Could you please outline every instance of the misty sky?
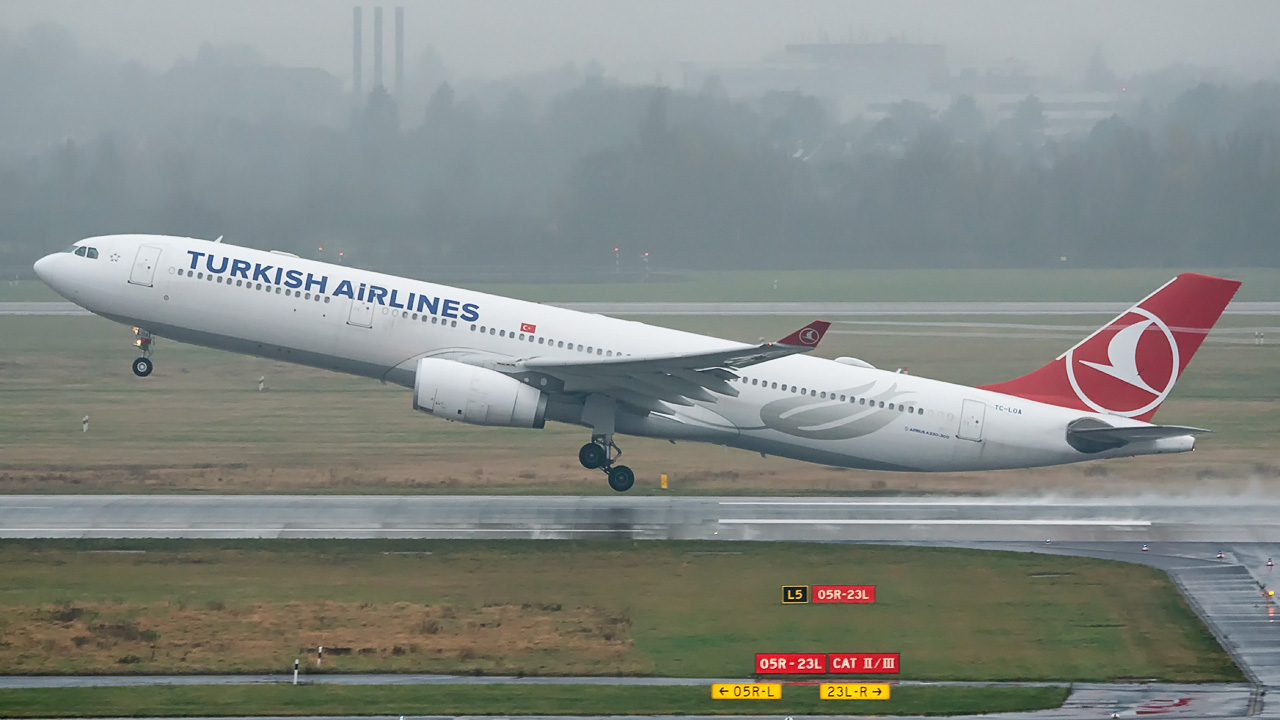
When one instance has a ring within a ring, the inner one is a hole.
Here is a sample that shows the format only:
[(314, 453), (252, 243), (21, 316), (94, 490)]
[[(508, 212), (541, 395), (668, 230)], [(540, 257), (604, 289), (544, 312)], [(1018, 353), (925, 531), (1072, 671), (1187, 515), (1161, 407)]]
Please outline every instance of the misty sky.
[[(842, 0), (409, 0), (398, 3), (406, 8), (406, 57), (410, 66), (431, 45), (456, 75), (489, 77), (538, 71), (570, 61), (598, 60), (610, 75), (650, 81), (658, 68), (684, 60), (723, 63), (756, 61), (790, 42), (828, 39), (905, 37), (913, 41), (946, 43), (952, 72), (967, 66), (985, 68), (1015, 57), (1036, 74), (1078, 74), (1093, 50), (1100, 47), (1116, 72), (1125, 73), (1183, 63), (1247, 70), (1265, 66), (1274, 72), (1280, 59), (1275, 39), (1280, 23), (1280, 3), (1272, 0), (1198, 1), (1174, 0), (898, 0), (878, 2)], [(101, 50), (163, 69), (182, 57), (191, 58), (202, 41), (241, 41), (257, 46), (269, 61), (288, 65), (321, 67), (349, 82), (351, 69), (351, 0), (3, 0), (0, 4), (0, 27), (10, 33), (47, 20), (69, 27), (89, 50)], [(393, 3), (384, 4), (384, 61), (390, 76)], [(366, 75), (371, 69), (372, 4), (365, 6)]]

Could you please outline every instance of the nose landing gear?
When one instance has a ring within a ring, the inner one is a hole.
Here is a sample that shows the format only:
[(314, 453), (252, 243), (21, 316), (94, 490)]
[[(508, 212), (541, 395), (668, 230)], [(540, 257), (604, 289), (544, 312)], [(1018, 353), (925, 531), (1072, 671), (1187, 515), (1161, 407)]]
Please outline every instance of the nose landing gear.
[(146, 377), (150, 375), (153, 369), (153, 362), (149, 359), (153, 338), (150, 332), (139, 328), (133, 328), (137, 338), (133, 344), (141, 350), (141, 356), (134, 360), (132, 365), (132, 369), (135, 375), (139, 377)]
[(628, 490), (634, 485), (635, 477), (633, 471), (625, 465), (615, 465), (614, 461), (621, 455), (621, 451), (613, 441), (611, 435), (594, 435), (591, 442), (581, 447), (579, 451), (579, 461), (586, 469), (602, 469), (606, 474), (610, 488), (622, 493)]

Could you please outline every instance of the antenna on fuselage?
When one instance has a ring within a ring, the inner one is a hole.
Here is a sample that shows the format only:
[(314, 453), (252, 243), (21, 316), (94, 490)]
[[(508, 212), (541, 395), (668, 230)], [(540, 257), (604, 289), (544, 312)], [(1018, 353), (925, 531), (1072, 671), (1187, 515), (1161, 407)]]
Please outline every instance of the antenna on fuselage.
[(220, 243), (222, 240), (224, 236), (220, 235), (219, 237), (212, 242), (216, 243)]

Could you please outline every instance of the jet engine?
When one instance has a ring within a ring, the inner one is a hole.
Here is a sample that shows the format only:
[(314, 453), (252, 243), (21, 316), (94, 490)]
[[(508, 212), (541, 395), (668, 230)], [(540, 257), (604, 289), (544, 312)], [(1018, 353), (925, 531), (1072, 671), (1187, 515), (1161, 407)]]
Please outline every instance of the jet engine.
[(446, 419), (479, 425), (532, 428), (543, 428), (548, 398), (541, 391), (498, 372), (453, 361), (433, 358), (419, 359), (416, 370), (413, 403), (414, 409)]

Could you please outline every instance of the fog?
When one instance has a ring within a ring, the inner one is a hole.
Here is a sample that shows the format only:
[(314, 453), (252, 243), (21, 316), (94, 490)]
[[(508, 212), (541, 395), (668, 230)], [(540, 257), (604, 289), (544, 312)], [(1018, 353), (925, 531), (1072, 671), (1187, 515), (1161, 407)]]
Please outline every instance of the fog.
[[(594, 60), (628, 80), (653, 81), (654, 73), (683, 61), (734, 62), (757, 60), (788, 43), (828, 40), (902, 38), (915, 42), (943, 43), (957, 66), (987, 66), (1014, 57), (1036, 74), (1071, 72), (1085, 63), (1095, 48), (1103, 48), (1115, 70), (1128, 74), (1179, 63), (1244, 70), (1275, 64), (1280, 57), (1274, 38), (1280, 23), (1280, 5), (1269, 0), (1206, 2), (1191, 0), (1046, 0), (1038, 3), (1019, 0), (897, 0), (890, 2), (819, 0), (443, 0), (386, 4), (388, 14), (397, 4), (406, 8), (406, 55), (414, 59), (431, 47), (461, 75), (494, 77), (547, 69), (564, 63)], [(291, 66), (320, 67), (349, 83), (352, 0), (7, 0), (0, 4), (0, 27), (17, 30), (41, 22), (55, 22), (73, 31), (88, 49), (98, 49), (160, 69), (183, 57), (191, 58), (201, 42), (251, 44), (270, 62)], [(373, 6), (366, 5), (366, 24)]]
[[(342, 248), (345, 261), (427, 277), (491, 273), (557, 279), (617, 270), (792, 267), (1273, 266), (1280, 264), (1280, 52), (1273, 41), (1280, 5), (1272, 2), (908, 1), (895, 2), (714, 0), (408, 2), (383, 6), (382, 87), (374, 81), (374, 5), (361, 5), (362, 70), (356, 92), (352, 53), (352, 2), (320, 0), (5, 0), (0, 18), (0, 275), (27, 275), (35, 257), (84, 236), (121, 231), (184, 234), (317, 255), (319, 247)], [(404, 7), (403, 87), (396, 72), (396, 7)]]

